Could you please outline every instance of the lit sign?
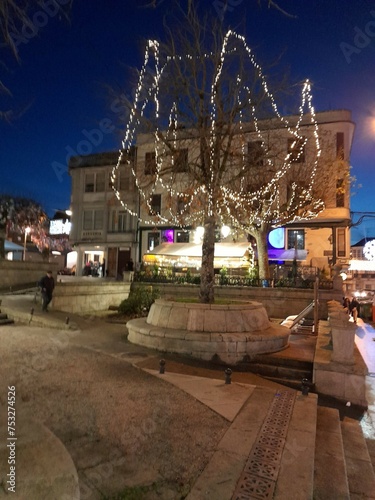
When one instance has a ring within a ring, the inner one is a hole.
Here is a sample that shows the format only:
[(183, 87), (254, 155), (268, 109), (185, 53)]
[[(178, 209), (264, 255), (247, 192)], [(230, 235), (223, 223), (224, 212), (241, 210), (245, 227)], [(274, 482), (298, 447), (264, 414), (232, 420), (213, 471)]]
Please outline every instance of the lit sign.
[(284, 228), (276, 228), (269, 233), (268, 238), (270, 244), (275, 248), (280, 249), (285, 248), (285, 233)]
[(59, 220), (51, 220), (50, 223), (50, 234), (53, 235), (58, 235), (65, 234), (69, 235), (70, 234), (71, 226), (71, 222), (67, 220), (63, 220), (61, 219)]
[(375, 259), (375, 240), (371, 240), (367, 242), (366, 243), (363, 249), (363, 253), (367, 260), (374, 261)]

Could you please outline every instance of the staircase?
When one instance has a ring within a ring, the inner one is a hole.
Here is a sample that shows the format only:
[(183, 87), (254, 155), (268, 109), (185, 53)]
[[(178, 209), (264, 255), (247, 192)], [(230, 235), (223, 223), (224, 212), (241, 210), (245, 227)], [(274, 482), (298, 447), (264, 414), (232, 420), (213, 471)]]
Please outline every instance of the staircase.
[[(291, 358), (285, 358), (285, 359), (271, 355), (263, 354), (265, 355), (258, 355), (252, 362), (246, 363), (246, 366), (241, 365), (242, 370), (249, 371), (269, 380), (297, 390), (301, 390), (301, 384), (303, 379), (307, 379), (310, 383), (313, 378), (313, 361), (295, 359)], [(313, 388), (311, 384), (310, 389)]]
[(317, 395), (311, 394), (304, 396), (300, 393), (286, 388), (278, 390), (257, 386), (239, 412), (219, 444), (210, 461), (197, 480), (186, 500), (203, 500), (209, 498), (228, 500), (274, 499), (279, 500), (314, 500), (375, 499), (375, 473), (359, 421), (346, 418), (340, 420), (338, 409), (317, 406)]

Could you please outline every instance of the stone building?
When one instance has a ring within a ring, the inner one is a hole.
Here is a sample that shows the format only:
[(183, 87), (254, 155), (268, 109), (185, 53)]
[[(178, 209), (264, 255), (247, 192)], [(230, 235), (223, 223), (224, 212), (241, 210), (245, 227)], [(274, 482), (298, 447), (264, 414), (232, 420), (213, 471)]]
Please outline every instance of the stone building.
[[(173, 198), (161, 183), (147, 200), (141, 196), (131, 169), (137, 173), (137, 183), (145, 185), (155, 173), (156, 161), (154, 137), (150, 134), (139, 135), (137, 144), (127, 157), (123, 156), (115, 181), (119, 196), (117, 197), (112, 187), (112, 171), (119, 158), (118, 152), (103, 153), (79, 157), (72, 157), (68, 168), (72, 179), (72, 194), (71, 198), (72, 222), (71, 239), (77, 254), (77, 274), (81, 273), (86, 263), (106, 261), (106, 268), (110, 276), (120, 276), (131, 257), (137, 263), (141, 261), (144, 255), (151, 252), (161, 244), (190, 244), (197, 240), (197, 227), (187, 223), (183, 228), (162, 218), (172, 207), (176, 212), (183, 213), (186, 202), (177, 195)], [(349, 161), (354, 129), (350, 110), (337, 110), (316, 113), (322, 149), (316, 176), (325, 208), (316, 218), (292, 223), (271, 233), (269, 239), (269, 258), (276, 263), (291, 262), (295, 256), (302, 264), (327, 270), (337, 262), (347, 266), (350, 256), (350, 236)], [(180, 185), (186, 184), (185, 168), (194, 152), (194, 142), (181, 132), (178, 154), (171, 166), (178, 194)], [(279, 152), (285, 156), (293, 146), (283, 131), (274, 126), (269, 133), (270, 149), (277, 147)], [(307, 137), (313, 137), (313, 126), (308, 114), (304, 115), (299, 131)], [(299, 151), (296, 166), (302, 170), (309, 160), (309, 149)], [(221, 234), (218, 227), (218, 241), (234, 243), (233, 233)], [(249, 128), (246, 132), (248, 147), (256, 145), (256, 134)], [(281, 197), (285, 194), (288, 188), (286, 184), (281, 188)], [(246, 234), (241, 239), (236, 234), (236, 241), (246, 241)]]

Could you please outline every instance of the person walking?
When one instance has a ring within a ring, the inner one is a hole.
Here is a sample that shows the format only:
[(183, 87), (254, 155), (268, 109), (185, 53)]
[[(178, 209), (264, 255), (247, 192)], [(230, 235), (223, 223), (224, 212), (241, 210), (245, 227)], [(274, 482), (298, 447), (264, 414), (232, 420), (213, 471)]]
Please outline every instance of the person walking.
[(42, 303), (42, 311), (48, 312), (48, 306), (50, 303), (52, 299), (54, 287), (55, 287), (55, 283), (54, 279), (52, 275), (52, 271), (49, 270), (44, 277), (42, 277), (39, 283), (40, 287), (41, 287)]

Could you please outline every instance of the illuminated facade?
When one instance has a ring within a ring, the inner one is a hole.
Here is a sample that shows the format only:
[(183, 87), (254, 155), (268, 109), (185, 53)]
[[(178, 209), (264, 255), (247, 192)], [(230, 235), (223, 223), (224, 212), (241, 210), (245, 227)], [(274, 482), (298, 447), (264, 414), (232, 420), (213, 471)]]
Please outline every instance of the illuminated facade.
[(345, 290), (348, 295), (359, 292), (366, 294), (366, 292), (375, 291), (375, 238), (365, 238), (352, 245), (351, 250), (351, 256), (348, 269), (345, 275)]
[[(122, 274), (131, 255), (135, 262), (140, 262), (144, 254), (151, 253), (160, 244), (176, 243), (183, 244), (200, 242), (199, 219), (190, 220), (188, 215), (199, 210), (199, 206), (180, 194), (186, 191), (187, 178), (185, 172), (190, 156), (194, 155), (195, 141), (181, 135), (178, 149), (179, 155), (171, 165), (175, 190), (175, 197), (161, 183), (146, 200), (142, 197), (136, 183), (141, 178), (144, 186), (154, 173), (156, 166), (155, 144), (151, 135), (139, 135), (136, 147), (131, 150), (128, 157), (123, 156), (116, 177), (112, 175), (119, 156), (117, 152), (70, 158), (69, 170), (72, 180), (72, 195), (71, 199), (72, 219), (71, 241), (78, 253), (77, 273), (81, 272), (87, 260), (105, 260), (110, 276)], [(316, 118), (321, 138), (321, 155), (315, 174), (325, 208), (314, 219), (293, 221), (271, 233), (269, 239), (269, 259), (275, 262), (291, 262), (295, 256), (303, 264), (327, 270), (334, 263), (348, 264), (350, 256), (349, 160), (354, 128), (350, 111), (341, 110), (316, 113)], [(285, 131), (273, 126), (269, 134), (269, 148), (278, 148), (285, 155), (289, 155), (291, 144)], [(217, 227), (217, 242), (247, 242), (247, 236), (238, 231), (224, 232)], [(312, 136), (314, 127), (306, 114), (300, 125), (300, 132), (306, 136)], [(184, 227), (171, 223), (170, 214), (172, 210), (178, 214), (186, 214)], [(296, 165), (302, 169), (309, 161), (309, 149), (301, 151)], [(256, 133), (250, 129), (246, 131), (246, 140), (249, 146), (256, 143)], [(125, 200), (125, 209), (113, 192), (113, 181), (121, 200)], [(288, 188), (287, 182), (280, 189), (280, 197), (286, 195)]]
[[(316, 218), (291, 222), (287, 225), (273, 231), (269, 237), (269, 259), (275, 262), (291, 262), (295, 255), (302, 264), (327, 270), (337, 262), (347, 266), (350, 256), (350, 235), (349, 159), (354, 130), (350, 112), (345, 110), (316, 113), (322, 147), (321, 158), (316, 173), (316, 182), (325, 207)], [(174, 180), (176, 184), (176, 196), (172, 199), (170, 190), (163, 188), (162, 182), (140, 206), (140, 256), (152, 251), (155, 246), (164, 243), (191, 243), (200, 241), (198, 231), (202, 228), (198, 221), (189, 225), (189, 217), (183, 229), (162, 220), (170, 219), (171, 208), (176, 212), (185, 210), (190, 212), (194, 210), (194, 203), (187, 207), (178, 191), (183, 191), (182, 186), (188, 182), (184, 176), (184, 169), (189, 161), (190, 155), (194, 155), (194, 141), (181, 139), (179, 148), (183, 161), (176, 167), (172, 165), (177, 171)], [(134, 165), (138, 178), (146, 179), (155, 171), (156, 161), (154, 150), (154, 142), (150, 141), (151, 136), (141, 136), (137, 149), (137, 159)], [(269, 147), (280, 150), (279, 156), (287, 155), (290, 144), (288, 135), (285, 130), (274, 128), (270, 130)], [(231, 231), (225, 238), (218, 226), (217, 242), (247, 241), (246, 235)], [(305, 136), (312, 135), (313, 128), (307, 115), (302, 122), (300, 129)], [(307, 148), (297, 163), (301, 169), (309, 162), (309, 151)], [(256, 133), (249, 131), (245, 139), (250, 145), (255, 143)], [(285, 183), (281, 187), (281, 196), (286, 195), (289, 186)], [(162, 217), (155, 217), (159, 212)]]
[[(90, 262), (96, 267), (101, 269), (104, 260), (105, 275), (112, 277), (121, 276), (131, 257), (135, 260), (137, 253), (137, 220), (122, 209), (113, 192), (110, 176), (111, 171), (118, 158), (118, 153), (110, 152), (79, 157), (71, 157), (69, 165), (69, 171), (72, 181), (71, 205), (72, 215), (72, 223), (70, 239), (74, 248), (77, 252), (77, 275), (82, 275), (85, 267)], [(138, 198), (134, 182), (125, 171), (119, 177), (117, 187), (126, 198), (130, 206), (136, 211)]]

